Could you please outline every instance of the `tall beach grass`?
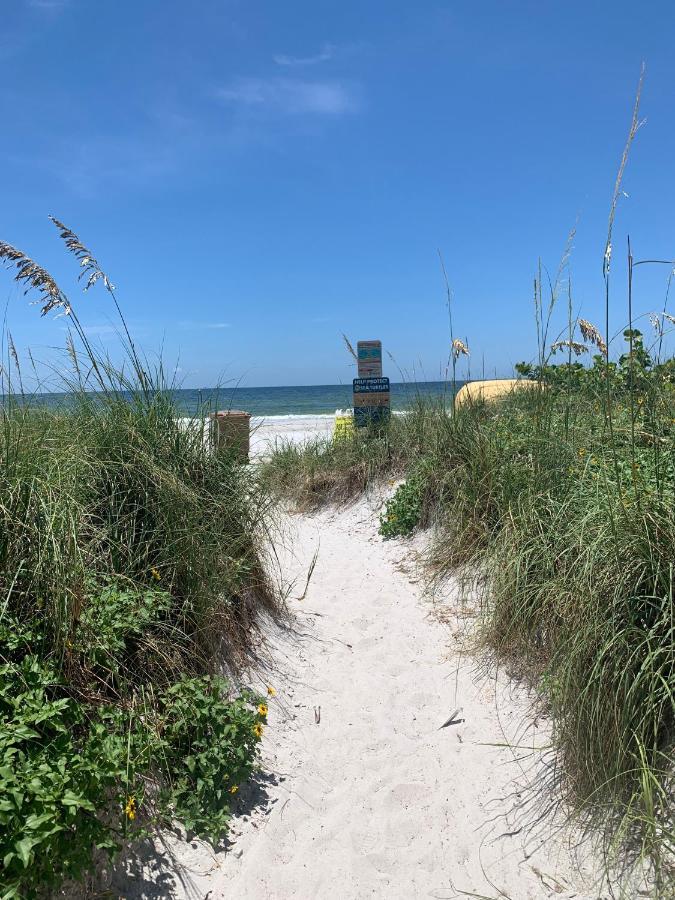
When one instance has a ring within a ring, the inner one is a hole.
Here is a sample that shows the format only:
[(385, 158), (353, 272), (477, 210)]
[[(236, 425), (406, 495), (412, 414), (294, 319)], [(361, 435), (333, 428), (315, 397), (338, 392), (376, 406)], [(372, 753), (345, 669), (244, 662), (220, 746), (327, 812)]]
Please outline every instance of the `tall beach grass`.
[[(211, 453), (199, 429), (182, 424), (160, 365), (152, 370), (135, 345), (122, 318), (120, 326), (124, 363), (118, 366), (91, 344), (70, 300), (47, 272), (17, 249), (0, 243), (0, 254), (27, 288), (41, 299), (44, 313), (61, 311), (70, 327), (67, 368), (60, 375), (65, 401), (48, 407), (25, 392), (17, 354), (9, 337), (0, 414), (0, 845), (0, 897), (33, 897), (83, 875), (102, 851), (112, 853), (176, 818), (192, 832), (217, 841), (225, 832), (230, 806), (240, 786), (253, 771), (266, 713), (265, 700), (237, 687), (239, 666), (256, 651), (260, 614), (278, 615), (281, 602), (270, 578), (266, 547), (269, 501), (254, 474), (225, 453)], [(114, 288), (94, 257), (70, 230), (55, 222), (69, 251), (77, 257), (87, 288), (101, 282), (119, 311)]]

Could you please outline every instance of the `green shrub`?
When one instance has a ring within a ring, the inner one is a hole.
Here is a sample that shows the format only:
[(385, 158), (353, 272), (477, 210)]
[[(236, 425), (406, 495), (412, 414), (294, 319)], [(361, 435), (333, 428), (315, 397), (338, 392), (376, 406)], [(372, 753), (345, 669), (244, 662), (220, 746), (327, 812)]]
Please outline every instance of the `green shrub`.
[(88, 716), (83, 705), (70, 697), (57, 672), (34, 655), (26, 655), (20, 663), (0, 666), (0, 857), (4, 860), (0, 888), (2, 898), (31, 896), (40, 888), (59, 885), (65, 878), (78, 878), (91, 864), (93, 848), (115, 851), (125, 830), (123, 814), (127, 791), (132, 791), (136, 777), (137, 751), (143, 745), (144, 729), (130, 723), (122, 710), (111, 706), (97, 709)]
[(165, 807), (191, 831), (215, 842), (224, 833), (229, 815), (230, 802), (240, 786), (251, 774), (258, 742), (261, 738), (268, 707), (261, 698), (249, 692), (243, 692), (234, 700), (228, 700), (229, 683), (219, 678), (185, 679), (169, 688), (162, 700), (161, 730), (164, 756), (166, 785), (162, 797)]
[[(162, 694), (157, 705), (138, 703), (128, 710), (110, 703), (87, 707), (75, 697), (56, 669), (30, 651), (17, 661), (0, 666), (0, 854), (3, 864), (0, 888), (2, 898), (33, 896), (40, 890), (80, 876), (92, 866), (94, 849), (113, 854), (125, 843), (146, 833), (148, 827), (178, 819), (194, 834), (217, 842), (226, 829), (231, 800), (241, 784), (251, 775), (267, 712), (266, 703), (248, 691), (232, 697), (230, 685), (223, 679), (206, 676), (180, 679)], [(0, 651), (4, 658), (19, 657), (34, 641), (32, 634), (4, 626)], [(157, 785), (145, 806), (144, 796), (149, 777)]]
[(93, 586), (73, 634), (69, 649), (78, 654), (87, 669), (94, 667), (101, 672), (118, 679), (133, 668), (132, 656), (137, 654), (142, 646), (143, 663), (146, 667), (152, 646), (151, 636), (153, 631), (160, 637), (162, 623), (166, 622), (173, 601), (170, 593), (156, 589), (140, 588), (130, 583), (124, 584), (104, 578), (104, 585), (98, 590)]
[(385, 509), (380, 518), (379, 533), (386, 538), (398, 536), (408, 536), (419, 525), (422, 513), (423, 493), (424, 488), (421, 477), (412, 475), (398, 487), (394, 495), (386, 502)]

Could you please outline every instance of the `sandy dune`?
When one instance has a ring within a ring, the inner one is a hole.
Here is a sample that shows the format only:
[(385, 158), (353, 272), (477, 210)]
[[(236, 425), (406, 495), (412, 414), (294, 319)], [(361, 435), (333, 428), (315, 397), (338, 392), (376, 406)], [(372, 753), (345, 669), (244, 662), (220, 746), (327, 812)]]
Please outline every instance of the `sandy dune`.
[[(257, 672), (252, 683), (277, 687), (263, 744), (265, 775), (258, 784), (243, 790), (228, 852), (215, 853), (199, 841), (188, 843), (168, 835), (161, 853), (148, 859), (135, 877), (114, 879), (121, 897), (230, 898), (316, 900), (320, 898), (449, 898), (466, 896), (520, 900), (551, 897), (592, 899), (602, 895), (582, 886), (583, 880), (560, 835), (548, 823), (533, 830), (524, 827), (536, 813), (504, 815), (528, 794), (518, 785), (535, 770), (539, 756), (526, 749), (547, 744), (546, 723), (535, 726), (525, 697), (505, 678), (478, 678), (471, 661), (461, 662), (454, 650), (457, 621), (439, 622), (433, 607), (400, 564), (410, 556), (405, 545), (382, 541), (376, 534), (376, 511), (364, 500), (345, 512), (292, 518), (295, 541), (282, 560), (287, 575), (298, 579), (289, 603), (296, 616), (296, 631), (271, 633), (273, 670)], [(302, 601), (307, 569), (317, 550), (317, 563), (305, 597)], [(461, 723), (439, 728), (458, 706)], [(515, 751), (503, 746), (505, 735), (520, 746)]]

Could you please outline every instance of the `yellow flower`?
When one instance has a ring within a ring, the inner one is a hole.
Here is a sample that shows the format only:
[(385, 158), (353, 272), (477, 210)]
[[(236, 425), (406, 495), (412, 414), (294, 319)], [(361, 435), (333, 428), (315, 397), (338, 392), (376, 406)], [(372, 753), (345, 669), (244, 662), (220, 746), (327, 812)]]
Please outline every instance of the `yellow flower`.
[(124, 812), (130, 821), (134, 820), (136, 816), (136, 802), (135, 797), (131, 796), (127, 800)]
[(262, 724), (260, 723), (256, 723), (253, 727), (253, 731), (255, 735), (259, 738), (261, 738), (263, 734), (264, 729)]
[(236, 794), (239, 789), (238, 785), (233, 785), (230, 789), (230, 793), (234, 795), (235, 794)]
[(263, 717), (266, 717), (268, 713), (268, 707), (266, 703), (262, 702), (258, 705), (258, 710), (259, 714)]
[(153, 567), (152, 567), (150, 571), (153, 578), (157, 581), (161, 580), (161, 575), (157, 568)]
[(268, 686), (267, 689), (267, 693), (269, 697), (273, 697), (276, 696), (276, 691), (272, 686)]

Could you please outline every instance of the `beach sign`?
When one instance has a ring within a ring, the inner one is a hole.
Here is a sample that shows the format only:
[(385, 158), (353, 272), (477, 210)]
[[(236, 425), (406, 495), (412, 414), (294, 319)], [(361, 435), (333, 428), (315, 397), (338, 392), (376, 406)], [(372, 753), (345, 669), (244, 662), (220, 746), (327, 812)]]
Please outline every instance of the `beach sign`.
[(354, 426), (359, 427), (364, 427), (370, 424), (380, 424), (388, 419), (390, 412), (390, 383), (388, 377), (360, 377), (353, 380)]
[(357, 344), (357, 353), (358, 375), (360, 379), (367, 378), (378, 378), (382, 376), (382, 345), (380, 340), (373, 341), (359, 341)]

